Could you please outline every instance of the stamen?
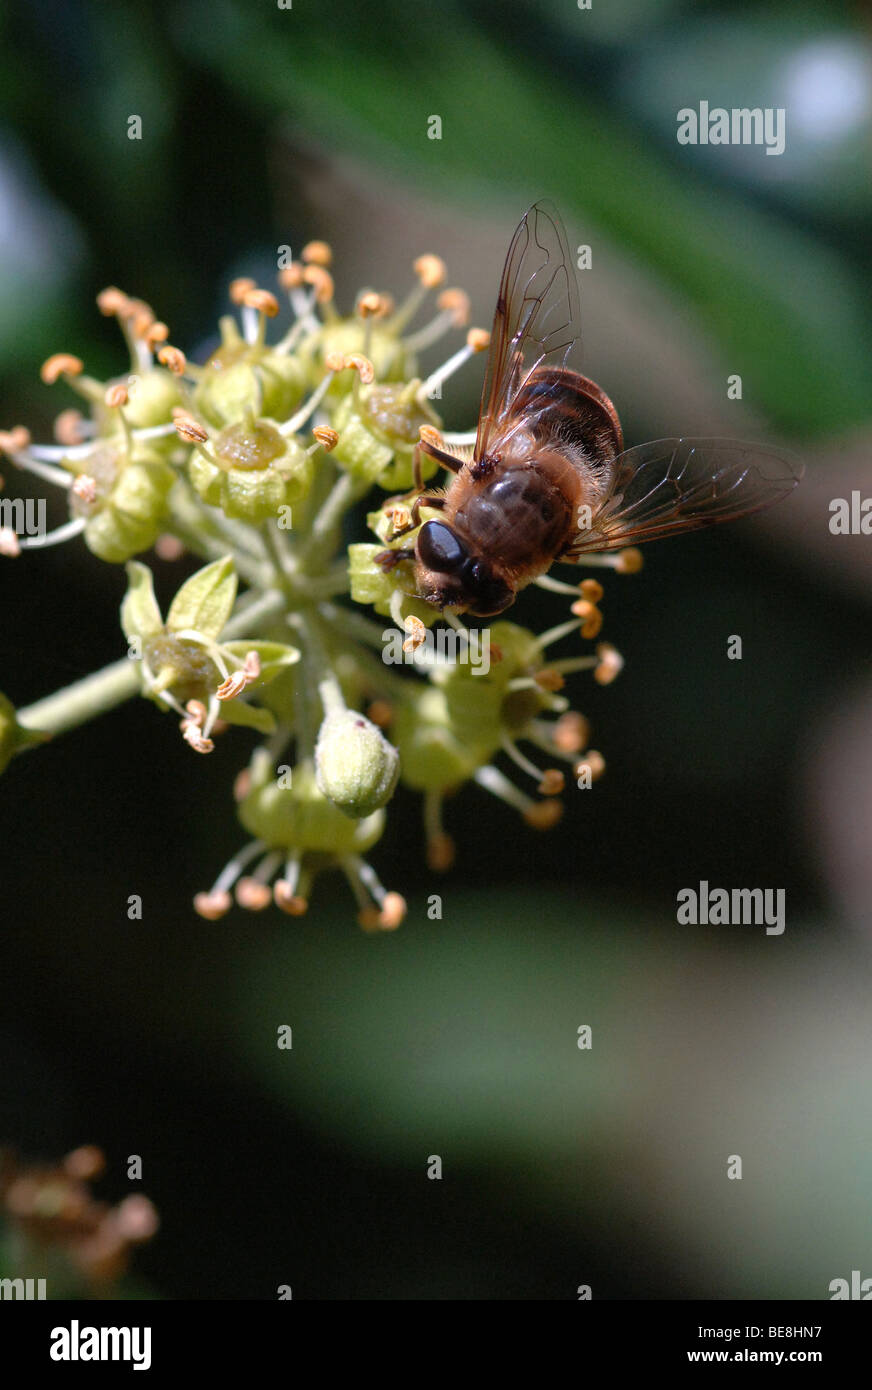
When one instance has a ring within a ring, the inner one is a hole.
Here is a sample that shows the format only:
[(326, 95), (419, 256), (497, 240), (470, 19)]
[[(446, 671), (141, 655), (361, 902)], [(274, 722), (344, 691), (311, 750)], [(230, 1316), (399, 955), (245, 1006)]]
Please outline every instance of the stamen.
[(76, 518), (43, 535), (36, 535), (19, 538), (20, 549), (33, 549), (53, 546), (64, 543), (68, 540), (80, 534), (85, 528), (87, 518)]
[(83, 362), (79, 358), (67, 353), (56, 353), (48, 358), (41, 366), (40, 375), (43, 382), (48, 385), (55, 384), (61, 376), (69, 379), (80, 375), (83, 370)]
[(95, 431), (92, 422), (86, 420), (80, 411), (74, 408), (70, 408), (57, 415), (54, 424), (54, 435), (59, 444), (67, 446), (75, 446), (84, 442)]
[(325, 268), (331, 266), (333, 259), (332, 249), (324, 240), (313, 240), (306, 244), (301, 253), (302, 260), (307, 263), (317, 265)]
[(469, 329), (465, 346), (452, 355), (445, 363), (428, 377), (417, 390), (418, 401), (422, 403), (436, 392), (446, 380), (464, 365), (471, 357), (487, 348), (490, 335), (479, 329)]
[[(326, 394), (337, 370), (342, 368), (336, 365), (334, 354), (327, 354), (331, 361), (324, 360), (327, 370), (325, 376), (309, 398), (297, 412), (279, 426), (279, 432), (286, 435), (290, 435), (297, 432), (315, 412)], [(337, 435), (331, 448), (339, 441)], [(330, 430), (329, 435), (335, 435), (335, 431)], [(345, 361), (340, 357), (340, 363)], [(313, 430), (313, 433), (317, 435), (317, 431)]]
[(426, 838), (426, 860), (428, 868), (435, 872), (447, 871), (453, 864), (455, 857), (455, 844), (451, 837), (444, 831), (442, 823), (442, 810), (444, 799), (441, 792), (429, 790), (424, 795), (424, 822)]
[(449, 329), (465, 327), (469, 320), (470, 304), (469, 297), (462, 289), (444, 290), (437, 300), (437, 305), (440, 311), (430, 322), (403, 340), (406, 352), (417, 353), (429, 347), (441, 338)]

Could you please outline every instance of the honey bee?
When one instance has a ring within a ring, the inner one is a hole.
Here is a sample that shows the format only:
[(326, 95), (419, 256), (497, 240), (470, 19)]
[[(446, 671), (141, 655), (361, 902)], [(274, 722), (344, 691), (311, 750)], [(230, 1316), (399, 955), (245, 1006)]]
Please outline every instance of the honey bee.
[[(383, 550), (376, 558), (386, 571), (404, 559), (414, 561), (417, 596), (435, 606), (487, 617), (507, 610), (522, 588), (545, 573), (555, 561), (577, 563), (587, 554), (612, 550), (746, 516), (785, 497), (799, 482), (803, 470), (784, 455), (765, 446), (718, 438), (669, 438), (625, 449), (618, 413), (604, 390), (571, 366), (580, 347), (580, 304), (575, 272), (561, 220), (552, 204), (539, 201), (524, 214), (512, 238), (499, 287), (475, 444), (470, 458), (423, 439), (417, 447), (455, 474), (446, 490), (424, 491), (417, 454), (415, 496), (408, 525), (394, 532), (398, 536), (419, 526), (414, 546)], [(440, 509), (443, 518), (420, 522), (420, 508)]]

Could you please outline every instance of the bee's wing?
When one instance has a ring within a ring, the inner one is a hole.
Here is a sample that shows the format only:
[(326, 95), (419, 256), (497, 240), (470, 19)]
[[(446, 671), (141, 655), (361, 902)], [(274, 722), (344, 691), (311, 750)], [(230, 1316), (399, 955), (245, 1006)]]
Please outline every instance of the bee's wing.
[(790, 493), (802, 476), (803, 466), (784, 452), (762, 445), (724, 439), (672, 439), (651, 442), (627, 450), (614, 459), (612, 479), (588, 518), (583, 516), (572, 543), (561, 558), (574, 560), (586, 552), (610, 550), (743, 517), (769, 505)]
[(580, 342), (580, 302), (575, 271), (561, 219), (551, 202), (538, 202), (525, 213), (512, 237), (499, 288), (481, 404), (475, 451), (476, 459), (484, 458), (491, 436), (501, 428), (521, 387), (534, 369), (545, 366), (566, 367), (573, 347)]

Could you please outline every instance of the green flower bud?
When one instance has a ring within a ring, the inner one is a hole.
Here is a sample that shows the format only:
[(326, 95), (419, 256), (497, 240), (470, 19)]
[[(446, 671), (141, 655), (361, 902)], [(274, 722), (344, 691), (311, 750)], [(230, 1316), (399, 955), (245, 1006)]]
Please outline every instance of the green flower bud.
[(296, 439), (282, 435), (273, 422), (262, 418), (255, 423), (239, 422), (226, 426), (215, 441), (211, 451), (214, 462), (198, 450), (192, 451), (188, 467), (191, 480), (200, 497), (209, 504), (221, 508), (228, 517), (260, 522), (279, 515), (281, 507), (290, 505), (304, 497), (310, 490), (314, 476), (314, 462)]
[(414, 700), (401, 704), (397, 711), (393, 731), (402, 761), (402, 782), (415, 790), (448, 792), (471, 778), (477, 769), (489, 759), (493, 751), (493, 745), (481, 746), (468, 739), (465, 730), (460, 731), (452, 722), (444, 693), (437, 689), (422, 688)]
[(222, 319), (222, 335), (225, 340), (203, 366), (201, 377), (194, 394), (194, 404), (198, 413), (212, 426), (218, 429), (243, 419), (249, 411), (282, 422), (291, 415), (302, 399), (307, 385), (307, 367), (296, 357), (247, 344), (239, 335), (233, 319)]
[[(407, 384), (378, 384), (362, 391), (360, 405), (362, 421), (375, 437), (393, 449), (393, 460), (375, 478), (380, 486), (391, 492), (406, 491), (412, 488), (414, 480), (413, 467), (413, 453), (419, 441), (419, 429), (421, 425), (439, 426), (439, 417), (427, 406), (419, 404), (417, 397), (420, 381), (415, 379)], [(421, 472), (424, 480), (431, 478), (438, 470), (438, 461), (423, 452), (421, 458)]]
[(317, 785), (323, 794), (346, 815), (354, 819), (361, 819), (387, 803), (393, 794), (399, 776), (400, 764), (399, 754), (376, 725), (356, 711), (344, 709), (327, 715), (321, 726), (315, 750), (315, 761)]
[(351, 402), (351, 398), (333, 414), (333, 426), (339, 434), (339, 439), (332, 452), (332, 456), (342, 468), (356, 478), (371, 483), (377, 480), (391, 462), (393, 455), (393, 447), (379, 439), (350, 408)]
[(78, 476), (85, 476), (93, 480), (95, 494), (91, 499), (70, 493), (71, 517), (86, 517), (84, 536), (89, 549), (100, 558), (111, 563), (122, 563), (133, 555), (151, 547), (160, 531), (167, 513), (167, 498), (176, 478), (175, 472), (154, 449), (136, 444), (128, 455), (125, 436), (119, 435), (98, 444), (86, 458), (68, 461), (65, 466)]
[(437, 610), (431, 605), (402, 590), (400, 582), (402, 577), (411, 586), (414, 582), (409, 572), (409, 565), (404, 561), (390, 573), (386, 573), (382, 567), (375, 563), (375, 557), (386, 547), (361, 543), (348, 546), (350, 592), (352, 599), (361, 603), (372, 604), (377, 614), (391, 619), (391, 599), (395, 590), (400, 589), (402, 593), (401, 610), (402, 617), (414, 616), (430, 628), (439, 615)]
[(364, 853), (379, 839), (385, 824), (384, 811), (378, 810), (363, 819), (352, 819), (336, 807), (319, 789), (311, 762), (303, 762), (293, 768), (290, 787), (281, 785), (268, 756), (261, 753), (252, 758), (252, 788), (238, 807), (239, 819), (248, 832), (271, 847), (340, 856)]
[[(183, 404), (176, 376), (164, 368), (157, 367), (141, 375), (130, 374), (112, 379), (107, 385), (126, 384), (130, 396), (123, 412), (128, 425), (134, 429), (149, 428), (169, 423), (172, 417), (172, 409)], [(109, 437), (121, 434), (123, 429), (117, 410), (112, 410), (99, 401), (94, 407), (93, 414), (99, 436)], [(162, 455), (179, 448), (178, 438), (173, 435), (164, 440), (151, 440), (151, 447)]]
[[(376, 378), (381, 382), (405, 382), (416, 374), (417, 366), (414, 357), (405, 350), (400, 336), (391, 330), (387, 322), (369, 322), (366, 326), (357, 316), (345, 319), (337, 319), (327, 324), (316, 334), (311, 335), (301, 347), (300, 355), (309, 360), (310, 380), (314, 386), (324, 377), (326, 355), (333, 353), (347, 354), (362, 353), (374, 364)], [(335, 400), (353, 389), (356, 374), (351, 368), (337, 373), (328, 391), (328, 398)]]

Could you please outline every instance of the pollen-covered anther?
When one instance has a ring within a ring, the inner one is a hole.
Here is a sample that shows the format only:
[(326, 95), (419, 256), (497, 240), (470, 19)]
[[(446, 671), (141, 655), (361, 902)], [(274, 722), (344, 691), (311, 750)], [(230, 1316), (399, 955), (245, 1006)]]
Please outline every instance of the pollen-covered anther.
[(598, 750), (588, 750), (584, 757), (573, 767), (574, 774), (577, 779), (582, 776), (589, 777), (592, 782), (597, 780), (605, 773), (606, 765), (603, 755)]
[(17, 558), (21, 552), (21, 548), (17, 533), (12, 527), (4, 526), (0, 528), (0, 556), (8, 558)]
[(577, 711), (567, 711), (558, 718), (552, 730), (552, 736), (554, 745), (559, 751), (570, 755), (578, 753), (585, 747), (589, 736), (589, 725), (587, 719)]
[(599, 659), (599, 663), (594, 670), (594, 680), (601, 685), (610, 684), (620, 673), (624, 664), (623, 656), (610, 643), (600, 643), (595, 651)]
[(125, 406), (129, 400), (129, 395), (127, 386), (121, 383), (117, 383), (107, 388), (104, 395), (104, 402), (107, 407), (111, 409), (119, 408)]
[(230, 700), (236, 697), (250, 684), (257, 680), (261, 673), (261, 666), (259, 657), (256, 651), (252, 650), (246, 654), (243, 666), (226, 679), (217, 689), (216, 693), (218, 700)]
[(438, 288), (445, 281), (447, 270), (444, 261), (438, 256), (430, 253), (419, 256), (413, 263), (414, 272), (423, 286), (428, 289)]
[(384, 318), (390, 311), (390, 302), (386, 296), (373, 291), (363, 293), (357, 302), (356, 311), (361, 318)]
[(273, 896), (276, 906), (289, 915), (297, 917), (303, 916), (308, 910), (308, 902), (305, 898), (294, 892), (290, 883), (284, 879), (278, 879), (273, 886)]
[(620, 551), (616, 557), (615, 568), (619, 573), (630, 574), (637, 573), (642, 569), (644, 562), (644, 557), (641, 551), (635, 547), (629, 547)]
[(404, 652), (413, 652), (425, 642), (427, 632), (426, 625), (414, 615), (410, 615), (404, 619), (404, 627), (407, 635), (402, 645)]
[(460, 288), (447, 288), (437, 297), (437, 306), (440, 310), (451, 313), (453, 325), (458, 328), (465, 327), (469, 321), (470, 311), (470, 300), (468, 294)]
[(56, 353), (49, 357), (41, 366), (40, 375), (43, 382), (49, 385), (54, 384), (61, 377), (76, 377), (83, 371), (83, 362), (77, 357), (68, 353)]
[(456, 854), (456, 846), (453, 838), (442, 830), (428, 838), (426, 849), (426, 862), (429, 869), (435, 872), (444, 872), (451, 868), (454, 862)]
[(169, 369), (175, 375), (182, 375), (186, 372), (187, 362), (184, 352), (180, 349), (165, 343), (159, 350), (157, 354), (158, 361)]
[(129, 1243), (140, 1243), (153, 1237), (159, 1228), (159, 1216), (152, 1202), (142, 1194), (132, 1194), (122, 1199), (115, 1212), (115, 1227), (119, 1234)]
[(278, 299), (269, 291), (255, 287), (247, 291), (241, 300), (244, 306), (264, 314), (268, 319), (277, 316), (279, 311)]
[(411, 512), (409, 508), (399, 504), (394, 506), (385, 508), (385, 515), (391, 520), (393, 532), (402, 531), (408, 528), (411, 522)]
[(154, 350), (158, 345), (166, 342), (169, 336), (169, 329), (166, 323), (159, 321), (155, 321), (148, 326), (143, 336), (144, 340), (149, 349)]
[(8, 431), (0, 431), (0, 454), (13, 455), (17, 452), (22, 452), (28, 448), (31, 442), (31, 433), (23, 426), (16, 426)]
[(294, 261), (280, 270), (278, 276), (279, 283), (282, 288), (288, 290), (298, 289), (303, 285), (303, 278), (304, 266), (299, 262)]
[(564, 790), (565, 784), (564, 774), (559, 769), (546, 769), (543, 773), (538, 789), (542, 795), (551, 797), (558, 795)]
[(333, 259), (333, 254), (330, 245), (322, 240), (312, 240), (303, 247), (301, 254), (302, 260), (307, 263), (324, 267), (331, 266)]
[(565, 680), (561, 673), (551, 668), (544, 668), (534, 674), (534, 679), (537, 685), (544, 690), (551, 692), (556, 692), (562, 689), (565, 684)]
[(531, 804), (524, 812), (524, 820), (532, 828), (545, 831), (554, 827), (561, 819), (563, 812), (563, 803), (555, 799), (551, 799)]
[(602, 585), (595, 579), (588, 578), (582, 581), (579, 587), (583, 599), (589, 600), (592, 604), (596, 604), (604, 597), (604, 590)]
[(73, 407), (62, 411), (55, 419), (53, 429), (54, 436), (57, 442), (65, 446), (73, 447), (84, 441), (87, 436), (84, 417), (80, 411)]
[(317, 426), (312, 431), (313, 436), (320, 446), (327, 452), (332, 451), (336, 446), (339, 439), (339, 435), (337, 431), (331, 427), (327, 426)]
[(187, 702), (186, 708), (188, 716), (180, 722), (180, 728), (184, 739), (195, 751), (205, 754), (214, 750), (214, 744), (212, 740), (204, 736), (202, 727), (206, 718), (206, 707), (202, 702), (192, 699)]
[(251, 291), (257, 288), (256, 281), (249, 277), (238, 277), (231, 282), (228, 292), (231, 302), (241, 306), (245, 300), (245, 296)]
[(325, 356), (324, 361), (326, 369), (330, 372), (338, 372), (343, 370), (346, 365), (346, 360), (344, 354), (338, 351), (334, 350), (328, 352)]
[(157, 321), (153, 312), (148, 306), (144, 306), (135, 308), (129, 320), (129, 330), (134, 339), (145, 340), (148, 334)]
[(442, 435), (439, 430), (430, 425), (423, 424), (419, 426), (418, 434), (421, 442), (430, 444), (435, 448), (444, 448), (444, 440)]
[(99, 292), (96, 299), (99, 312), (106, 317), (116, 316), (123, 317), (129, 315), (131, 302), (128, 295), (115, 286), (109, 286)]
[(70, 492), (83, 502), (87, 504), (93, 504), (97, 498), (97, 487), (96, 480), (89, 475), (83, 473), (76, 476), (70, 487)]
[(193, 899), (194, 910), (205, 920), (214, 921), (224, 916), (230, 909), (232, 905), (232, 899), (230, 893), (225, 891), (214, 891), (210, 892), (200, 892)]
[(154, 547), (156, 556), (161, 560), (167, 562), (176, 562), (185, 552), (185, 546), (179, 538), (170, 533), (164, 533), (157, 537)]
[(571, 604), (571, 612), (577, 617), (582, 618), (581, 635), (585, 638), (594, 638), (601, 629), (603, 622), (602, 612), (597, 608), (595, 604), (586, 598), (582, 598)]
[(367, 385), (371, 384), (375, 378), (375, 371), (372, 361), (362, 353), (353, 352), (345, 355), (344, 364), (346, 368), (352, 368), (358, 372), (362, 384)]
[(394, 719), (394, 710), (392, 705), (388, 700), (376, 699), (366, 708), (366, 716), (378, 727), (384, 729), (389, 728)]
[(69, 1176), (83, 1182), (92, 1181), (98, 1177), (104, 1172), (106, 1165), (105, 1154), (95, 1145), (82, 1145), (65, 1156), (62, 1162), (63, 1171)]
[(407, 905), (405, 899), (398, 892), (388, 892), (384, 898), (379, 916), (379, 925), (385, 930), (395, 930), (405, 918), (407, 911)]
[(466, 339), (467, 345), (472, 351), (477, 353), (486, 350), (490, 344), (490, 333), (484, 329), (478, 328), (472, 328), (468, 331)]
[(309, 285), (314, 289), (316, 301), (321, 304), (331, 303), (334, 296), (334, 284), (332, 276), (323, 266), (316, 264), (307, 264), (303, 271), (303, 282)]
[(173, 411), (173, 423), (179, 437), (187, 442), (195, 444), (202, 444), (208, 441), (208, 433), (200, 423), (192, 416), (181, 409)]
[(252, 911), (261, 911), (270, 905), (273, 896), (270, 886), (253, 877), (243, 877), (238, 880), (235, 889), (235, 896), (240, 907)]

